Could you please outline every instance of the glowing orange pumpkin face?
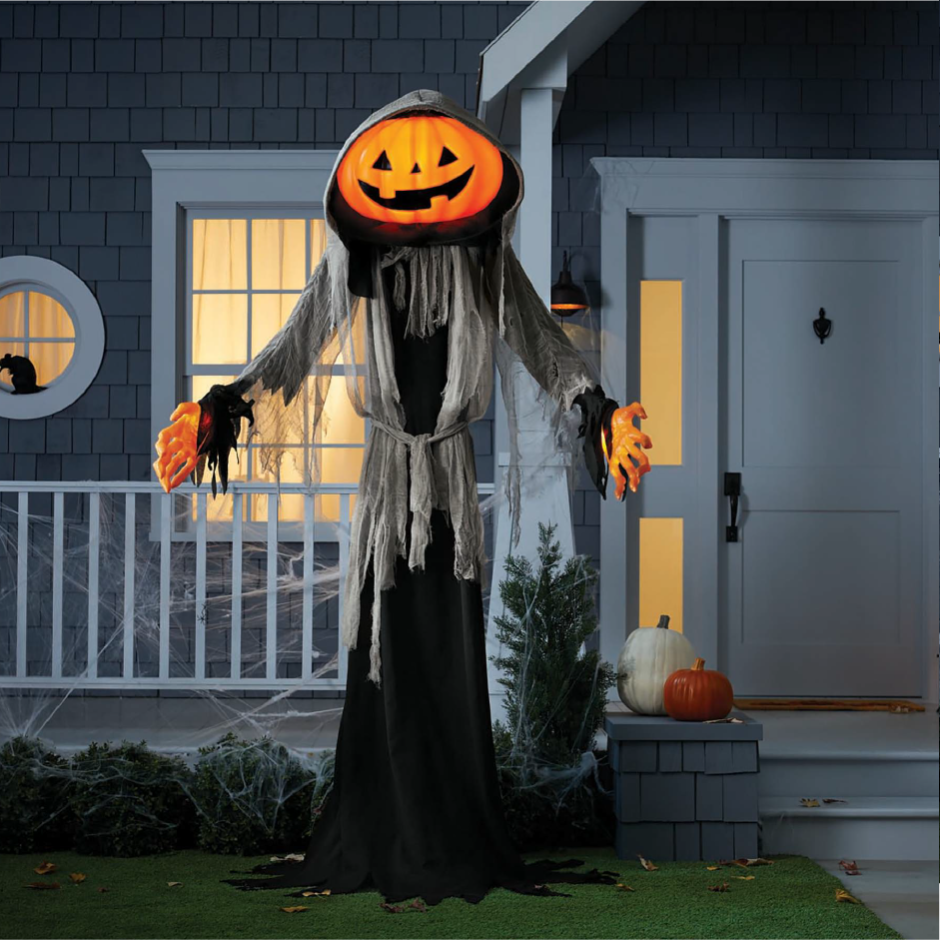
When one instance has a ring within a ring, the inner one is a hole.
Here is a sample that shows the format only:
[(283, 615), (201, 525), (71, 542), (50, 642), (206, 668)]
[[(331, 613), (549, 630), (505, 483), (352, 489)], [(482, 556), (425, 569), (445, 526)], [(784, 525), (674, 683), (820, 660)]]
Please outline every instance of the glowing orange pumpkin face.
[(380, 122), (363, 133), (348, 150), (339, 167), (337, 182), (343, 197), (354, 212), (375, 222), (407, 225), (434, 224), (468, 218), (487, 208), (499, 192), (503, 179), (503, 162), (501, 152), (481, 135), (457, 120), (446, 116), (411, 115)]

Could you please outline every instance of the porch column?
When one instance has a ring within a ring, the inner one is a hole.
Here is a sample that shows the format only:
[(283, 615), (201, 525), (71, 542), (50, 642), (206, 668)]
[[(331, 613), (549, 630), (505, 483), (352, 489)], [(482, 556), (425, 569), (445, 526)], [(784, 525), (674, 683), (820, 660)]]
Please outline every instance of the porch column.
[[(555, 452), (550, 422), (556, 403), (546, 398), (543, 404), (538, 399), (540, 388), (516, 359), (513, 377), (516, 398), (521, 472), (520, 539), (511, 553), (535, 560), (539, 541), (539, 523), (556, 524), (555, 536), (565, 556), (575, 552), (569, 497), (567, 458)], [(563, 88), (543, 87), (523, 89), (520, 96), (520, 160), (525, 179), (525, 195), (518, 221), (519, 242), (518, 255), (532, 283), (547, 305), (550, 301), (552, 208), (552, 132)], [(511, 523), (508, 505), (503, 501), (496, 516), (496, 534), (487, 636), (488, 657), (500, 653), (495, 620), (504, 610), (498, 586), (504, 575), (504, 560), (510, 552)], [(498, 488), (508, 459), (504, 409), (498, 409), (496, 447), (499, 460)], [(503, 715), (503, 688), (497, 682), (499, 671), (488, 661), (491, 709), (494, 719)]]

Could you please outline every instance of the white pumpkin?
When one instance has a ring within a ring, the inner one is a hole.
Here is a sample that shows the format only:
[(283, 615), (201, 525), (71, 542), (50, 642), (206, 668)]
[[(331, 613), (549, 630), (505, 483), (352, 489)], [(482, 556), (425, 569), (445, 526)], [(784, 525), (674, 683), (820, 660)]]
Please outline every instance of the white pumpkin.
[(680, 633), (668, 628), (669, 616), (662, 615), (656, 628), (635, 629), (627, 639), (618, 658), (617, 679), (618, 692), (623, 703), (635, 713), (645, 715), (666, 715), (663, 696), (663, 686), (667, 677), (677, 670), (690, 668), (695, 658), (695, 651), (687, 638)]

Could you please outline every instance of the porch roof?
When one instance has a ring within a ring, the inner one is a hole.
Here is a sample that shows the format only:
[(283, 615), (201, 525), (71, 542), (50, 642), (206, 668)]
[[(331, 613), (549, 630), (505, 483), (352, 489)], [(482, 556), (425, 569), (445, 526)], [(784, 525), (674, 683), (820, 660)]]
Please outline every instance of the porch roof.
[(554, 88), (563, 91), (570, 75), (643, 5), (643, 0), (570, 0), (563, 2), (535, 1), (483, 50), (478, 76), (477, 113), (505, 143), (517, 143), (519, 139), (519, 95), (523, 88)]

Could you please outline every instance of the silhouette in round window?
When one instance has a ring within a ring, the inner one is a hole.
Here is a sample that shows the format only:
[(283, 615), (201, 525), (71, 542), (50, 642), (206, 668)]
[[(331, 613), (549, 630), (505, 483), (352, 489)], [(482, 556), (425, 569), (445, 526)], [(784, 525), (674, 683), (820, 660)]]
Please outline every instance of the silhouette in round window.
[(69, 367), (75, 348), (75, 328), (71, 317), (65, 307), (55, 298), (38, 290), (14, 289), (0, 296), (0, 389), (13, 394), (31, 394), (40, 392), (56, 382)]

